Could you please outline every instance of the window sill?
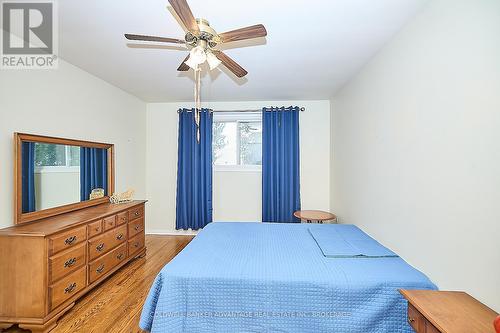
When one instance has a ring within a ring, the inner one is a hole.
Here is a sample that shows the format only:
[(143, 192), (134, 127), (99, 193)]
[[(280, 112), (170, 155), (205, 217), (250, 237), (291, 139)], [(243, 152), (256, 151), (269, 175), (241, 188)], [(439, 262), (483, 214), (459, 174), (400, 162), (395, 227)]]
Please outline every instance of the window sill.
[(263, 168), (259, 165), (214, 165), (213, 167), (213, 171), (216, 172), (242, 172), (257, 173), (261, 173)]
[(49, 173), (79, 173), (80, 171), (80, 167), (78, 166), (70, 166), (72, 167), (64, 166), (45, 166), (43, 167), (35, 167), (34, 173), (40, 173), (38, 174)]

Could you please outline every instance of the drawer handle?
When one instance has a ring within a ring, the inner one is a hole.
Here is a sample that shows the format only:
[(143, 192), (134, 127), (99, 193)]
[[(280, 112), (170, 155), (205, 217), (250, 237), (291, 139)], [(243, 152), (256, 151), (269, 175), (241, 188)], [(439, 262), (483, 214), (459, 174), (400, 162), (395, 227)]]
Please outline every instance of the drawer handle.
[(104, 264), (101, 264), (96, 270), (97, 273), (102, 273), (104, 269)]
[(104, 248), (105, 244), (104, 243), (100, 243), (102, 244), (99, 244), (96, 248), (97, 251), (101, 252)]
[(139, 216), (140, 214), (139, 210), (138, 212), (137, 210), (134, 214), (136, 215), (134, 216)]
[(66, 245), (70, 245), (76, 241), (77, 237), (78, 236), (73, 235), (75, 236), (72, 236), (66, 239), (65, 242)]
[(95, 231), (99, 231), (100, 229), (100, 227), (96, 227), (95, 230)]
[(133, 228), (137, 231), (140, 229), (140, 225), (137, 225)]
[(123, 253), (120, 253), (117, 257), (118, 260), (121, 260), (123, 257)]
[(72, 258), (68, 260), (64, 263), (64, 267), (70, 267), (76, 263), (76, 258)]
[(122, 239), (124, 235), (122, 233), (118, 235), (117, 235), (116, 239), (119, 240), (121, 240)]
[(414, 323), (415, 321), (415, 319), (410, 317), (408, 317), (408, 321), (411, 323)]
[(76, 287), (78, 285), (74, 282), (64, 289), (65, 294), (66, 293), (71, 293)]
[(139, 247), (139, 243), (137, 241), (134, 245), (134, 247), (137, 247), (135, 248)]

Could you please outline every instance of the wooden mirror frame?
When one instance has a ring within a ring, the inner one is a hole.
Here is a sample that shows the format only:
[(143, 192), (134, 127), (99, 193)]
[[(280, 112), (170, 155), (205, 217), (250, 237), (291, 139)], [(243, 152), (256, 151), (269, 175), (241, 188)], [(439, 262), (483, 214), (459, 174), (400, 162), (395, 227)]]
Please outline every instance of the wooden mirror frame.
[[(109, 202), (109, 195), (114, 193), (114, 144), (103, 143), (79, 140), (61, 138), (20, 133), (14, 133), (14, 216), (15, 224), (20, 224), (37, 220), (61, 214), (68, 212)], [(38, 142), (54, 144), (106, 149), (108, 164), (107, 169), (108, 195), (102, 198), (67, 204), (60, 206), (27, 213), (22, 213), (22, 142)]]

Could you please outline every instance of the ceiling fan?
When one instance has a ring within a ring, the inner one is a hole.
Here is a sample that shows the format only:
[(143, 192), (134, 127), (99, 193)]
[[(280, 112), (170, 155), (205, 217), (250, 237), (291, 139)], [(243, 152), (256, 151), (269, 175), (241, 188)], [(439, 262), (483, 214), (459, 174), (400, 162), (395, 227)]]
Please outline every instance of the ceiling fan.
[(211, 70), (222, 63), (233, 73), (238, 77), (243, 77), (248, 73), (246, 70), (224, 53), (215, 47), (220, 44), (266, 36), (267, 32), (263, 25), (259, 24), (238, 29), (222, 33), (218, 33), (212, 28), (207, 20), (202, 18), (195, 19), (186, 0), (168, 0), (175, 12), (179, 17), (185, 28), (186, 32), (184, 40), (181, 39), (162, 37), (132, 34), (125, 34), (125, 37), (129, 40), (148, 41), (170, 43), (185, 44), (191, 48), (190, 52), (177, 69), (179, 71), (186, 71), (190, 68), (198, 71), (200, 65), (207, 61)]

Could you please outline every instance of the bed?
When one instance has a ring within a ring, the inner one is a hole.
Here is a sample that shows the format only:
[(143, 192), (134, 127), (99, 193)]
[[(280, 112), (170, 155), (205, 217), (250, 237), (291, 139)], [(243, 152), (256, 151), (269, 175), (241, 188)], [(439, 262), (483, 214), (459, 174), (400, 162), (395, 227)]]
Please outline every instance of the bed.
[(226, 332), (230, 333), (291, 332), (335, 332), (378, 333), (413, 332), (406, 320), (407, 305), (397, 289), (436, 289), (435, 285), (423, 274), (412, 267), (394, 253), (381, 245), (353, 225), (256, 223), (235, 223), (222, 222), (208, 224), (189, 245), (161, 270), (154, 281), (143, 308), (140, 323), (142, 329), (153, 332)]

